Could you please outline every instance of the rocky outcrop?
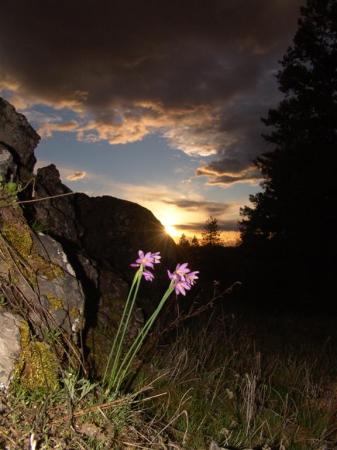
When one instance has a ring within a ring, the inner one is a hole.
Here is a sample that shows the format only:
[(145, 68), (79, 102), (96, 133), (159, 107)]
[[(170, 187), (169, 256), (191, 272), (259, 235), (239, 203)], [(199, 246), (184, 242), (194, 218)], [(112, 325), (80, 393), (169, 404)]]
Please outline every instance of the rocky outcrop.
[[(130, 274), (129, 265), (134, 258), (140, 248), (147, 251), (161, 251), (163, 259), (168, 263), (172, 263), (175, 258), (176, 249), (173, 240), (166, 234), (162, 225), (149, 210), (135, 203), (108, 196), (96, 197), (90, 197), (84, 194), (75, 194), (71, 196), (58, 198), (34, 204), (34, 217), (40, 223), (55, 237), (70, 244), (74, 247), (85, 250), (86, 254), (100, 265), (107, 266), (128, 279)], [(53, 164), (38, 170), (36, 180), (36, 195), (41, 198), (71, 192), (68, 188), (61, 183), (59, 173)]]
[(0, 146), (11, 151), (14, 161), (18, 168), (18, 176), (23, 183), (27, 183), (32, 176), (34, 167), (36, 160), (34, 155), (34, 151), (40, 139), (39, 135), (34, 130), (23, 115), (16, 112), (15, 108), (6, 101), (0, 97)]
[[(34, 223), (44, 234), (34, 233), (30, 231), (21, 235), (27, 237), (34, 255), (23, 255), (16, 251), (23, 260), (28, 259), (36, 265), (33, 261), (36, 255), (39, 262), (47, 261), (46, 265), (57, 269), (57, 276), (49, 280), (41, 270), (37, 274), (36, 285), (42, 307), (51, 316), (54, 323), (70, 333), (77, 332), (85, 321), (86, 325), (83, 338), (92, 355), (103, 355), (118, 325), (130, 281), (134, 273), (128, 265), (136, 258), (139, 248), (148, 251), (160, 251), (166, 266), (174, 266), (176, 253), (175, 243), (165, 232), (163, 227), (150, 211), (135, 203), (107, 196), (97, 197), (90, 197), (84, 194), (73, 194), (69, 188), (62, 184), (59, 174), (54, 164), (38, 170), (35, 180), (35, 200), (41, 199), (24, 209), (26, 220), (22, 215), (20, 209), (4, 208), (0, 213), (4, 246), (6, 251), (6, 227), (11, 221), (10, 214), (21, 214), (17, 221), (27, 230), (28, 223)], [(0, 176), (23, 185), (30, 181), (35, 161), (34, 149), (40, 139), (24, 117), (5, 101), (0, 98)], [(151, 295), (164, 277), (164, 267), (156, 269), (157, 276), (152, 291), (147, 291), (144, 285), (141, 294), (141, 305), (151, 310), (155, 305), (151, 300)], [(6, 291), (6, 280), (13, 268), (2, 262), (2, 289), (9, 296), (11, 289)], [(143, 316), (139, 308), (133, 319), (130, 334), (135, 334), (143, 321)], [(29, 296), (27, 284), (19, 273), (16, 277), (19, 281), (18, 290)], [(31, 313), (30, 318), (39, 321)], [(165, 286), (168, 279), (165, 272)]]
[(84, 318), (84, 297), (81, 285), (77, 279), (74, 271), (61, 245), (52, 238), (41, 233), (36, 234), (29, 228), (20, 208), (16, 206), (2, 206), (0, 210), (0, 287), (2, 291), (15, 307), (25, 309), (30, 320), (34, 325), (36, 333), (45, 329), (52, 330), (58, 329), (75, 338), (83, 328)]
[(8, 388), (8, 386), (15, 368), (15, 365), (19, 358), (21, 350), (20, 333), (20, 319), (15, 315), (9, 312), (0, 309), (0, 389)]
[[(134, 273), (129, 264), (135, 259), (139, 249), (161, 252), (165, 265), (174, 266), (176, 249), (174, 241), (164, 232), (163, 227), (150, 211), (134, 203), (108, 196), (92, 197), (78, 193), (73, 195), (65, 196), (34, 203), (32, 214), (35, 220), (55, 238), (60, 241), (67, 252), (83, 285), (87, 300), (86, 305), (86, 314), (87, 327), (85, 335), (85, 341), (92, 354), (96, 355), (94, 365), (99, 373), (102, 368), (102, 362), (106, 361), (109, 345), (117, 329), (128, 291), (128, 286)], [(61, 183), (59, 173), (53, 164), (38, 170), (35, 187), (37, 197), (43, 198), (63, 194), (67, 194), (71, 191)], [(143, 286), (142, 293), (137, 302), (148, 315), (152, 311), (158, 299), (152, 295), (162, 289), (163, 282), (167, 285), (167, 277), (163, 267), (156, 269), (157, 278), (151, 286)], [(133, 318), (129, 335), (135, 335), (143, 322), (143, 314), (139, 308)]]

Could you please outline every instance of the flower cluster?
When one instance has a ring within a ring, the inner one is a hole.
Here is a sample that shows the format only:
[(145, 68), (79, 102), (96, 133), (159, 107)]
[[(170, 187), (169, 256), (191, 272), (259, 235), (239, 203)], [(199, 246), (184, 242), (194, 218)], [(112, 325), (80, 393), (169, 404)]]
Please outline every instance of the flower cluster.
[(152, 252), (147, 252), (145, 255), (142, 250), (138, 250), (138, 257), (135, 262), (131, 264), (131, 267), (142, 267), (143, 271), (143, 275), (146, 281), (151, 281), (154, 279), (154, 275), (151, 271), (147, 270), (148, 267), (152, 269), (154, 269), (154, 264), (156, 264), (160, 263), (161, 255), (160, 257), (160, 252), (150, 253)]
[(188, 267), (188, 263), (177, 264), (175, 271), (172, 274), (168, 269), (168, 275), (172, 283), (174, 288), (177, 295), (181, 294), (186, 296), (186, 290), (190, 290), (193, 285), (194, 285), (196, 280), (198, 279), (198, 275), (199, 271), (195, 271), (191, 272), (191, 271)]
[[(195, 283), (198, 278), (199, 271), (191, 271), (188, 266), (188, 263), (177, 264), (175, 271), (171, 273), (168, 269), (168, 276), (171, 281), (171, 285), (174, 289), (177, 295), (181, 294), (186, 296), (186, 290), (190, 290)], [(138, 252), (138, 257), (135, 262), (131, 264), (131, 268), (132, 267), (142, 268), (142, 274), (146, 281), (153, 281), (155, 275), (147, 268), (154, 269), (154, 264), (160, 263), (161, 256), (159, 251), (154, 253), (150, 252), (144, 253), (141, 249)]]

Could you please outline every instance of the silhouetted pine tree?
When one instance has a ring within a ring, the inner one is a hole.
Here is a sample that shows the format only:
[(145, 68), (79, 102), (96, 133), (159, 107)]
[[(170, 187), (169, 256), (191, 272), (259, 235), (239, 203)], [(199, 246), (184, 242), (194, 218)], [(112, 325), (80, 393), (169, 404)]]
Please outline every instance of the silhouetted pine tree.
[(194, 247), (199, 247), (200, 243), (199, 245), (199, 241), (197, 237), (196, 236), (195, 234), (192, 239), (191, 244)]
[(277, 109), (270, 110), (268, 116), (263, 122), (272, 130), (265, 138), (274, 146), (274, 150), (258, 158), (256, 163), (264, 178), (263, 191), (250, 197), (253, 207), (244, 207), (241, 212), (243, 219), (241, 223), (242, 239), (245, 244), (269, 246), (269, 256), (277, 257), (281, 268), (300, 275), (299, 283), (310, 283), (314, 277), (316, 287), (334, 277), (332, 269), (336, 256), (336, 234), (337, 228), (336, 201), (337, 200), (335, 155), (337, 151), (337, 0), (307, 0), (307, 6), (301, 9), (301, 16), (293, 45), (289, 48), (281, 62), (282, 67), (277, 76), (279, 87), (284, 96)]
[(203, 245), (208, 246), (214, 246), (221, 245), (221, 235), (219, 230), (218, 223), (217, 219), (211, 216), (210, 216), (208, 220), (206, 222), (204, 227), (204, 231), (202, 233), (202, 241)]
[(184, 233), (182, 233), (181, 237), (180, 237), (178, 245), (182, 247), (190, 247), (190, 243), (188, 239)]

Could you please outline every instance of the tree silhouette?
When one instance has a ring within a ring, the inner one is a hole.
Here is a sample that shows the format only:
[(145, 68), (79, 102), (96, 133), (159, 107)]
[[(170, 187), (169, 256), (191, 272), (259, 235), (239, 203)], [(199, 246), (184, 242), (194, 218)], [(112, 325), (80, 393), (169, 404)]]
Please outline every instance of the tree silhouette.
[(178, 245), (182, 247), (190, 247), (190, 243), (188, 239), (184, 233), (182, 233), (181, 237), (180, 237)]
[(221, 235), (219, 230), (218, 223), (217, 219), (211, 216), (208, 219), (205, 224), (204, 230), (202, 233), (202, 244), (206, 246), (212, 246), (221, 245)]
[(196, 236), (195, 234), (192, 239), (191, 244), (194, 247), (199, 247), (200, 243), (199, 245), (199, 241), (197, 237)]
[(264, 122), (272, 130), (265, 138), (275, 148), (257, 159), (256, 164), (265, 180), (262, 184), (263, 191), (250, 197), (253, 207), (246, 207), (242, 209), (241, 233), (244, 244), (252, 244), (272, 245), (274, 254), (291, 270), (301, 264), (306, 268), (302, 274), (307, 277), (313, 275), (317, 269), (322, 273), (322, 264), (327, 275), (331, 270), (328, 266), (336, 259), (336, 213), (335, 209), (337, 196), (334, 156), (337, 145), (337, 0), (308, 0), (306, 7), (301, 8), (301, 15), (293, 45), (289, 48), (281, 62), (282, 67), (277, 76), (279, 87), (284, 96), (277, 109), (270, 110)]

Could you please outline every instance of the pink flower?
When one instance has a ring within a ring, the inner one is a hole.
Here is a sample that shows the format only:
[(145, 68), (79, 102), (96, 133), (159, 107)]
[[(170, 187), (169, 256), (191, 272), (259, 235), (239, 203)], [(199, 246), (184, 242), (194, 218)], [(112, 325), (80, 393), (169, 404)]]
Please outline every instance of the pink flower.
[(144, 270), (143, 275), (146, 281), (153, 281), (154, 277), (153, 273), (149, 271), (145, 271)]
[(186, 274), (190, 272), (190, 269), (188, 267), (188, 263), (184, 263), (182, 264), (177, 264), (175, 271), (176, 274), (183, 278), (184, 278)]
[(160, 263), (161, 255), (160, 257), (160, 252), (150, 253), (152, 252), (147, 252), (145, 255), (142, 250), (138, 250), (138, 257), (135, 262), (130, 265), (132, 267), (142, 267), (143, 271), (143, 275), (146, 281), (153, 281), (154, 277), (153, 273), (148, 270), (144, 270), (144, 269), (149, 268), (148, 267), (153, 269), (154, 268), (154, 264), (156, 264)]
[(186, 291), (184, 290), (189, 290), (191, 289), (191, 285), (188, 285), (190, 284), (181, 280), (175, 284), (175, 292), (177, 295), (181, 294), (185, 296), (186, 295)]
[(153, 261), (155, 264), (160, 263), (161, 255), (160, 257), (160, 252), (154, 252), (156, 253), (152, 253)]
[(153, 264), (157, 264), (160, 263), (160, 252), (150, 253), (152, 252), (147, 252), (145, 255), (142, 250), (138, 250), (138, 257), (135, 262), (130, 265), (133, 267), (138, 267), (143, 266), (143, 268), (150, 267), (150, 268), (154, 268)]
[(177, 295), (181, 294), (186, 296), (186, 290), (190, 290), (193, 285), (195, 284), (195, 280), (198, 279), (197, 273), (198, 275), (199, 271), (191, 272), (188, 267), (188, 263), (177, 264), (175, 271), (172, 273), (168, 270), (168, 276), (173, 284), (173, 286)]
[(185, 275), (185, 279), (192, 287), (195, 283), (195, 279), (196, 281), (199, 277), (196, 275), (200, 272), (198, 271), (193, 271), (195, 272), (191, 272)]

